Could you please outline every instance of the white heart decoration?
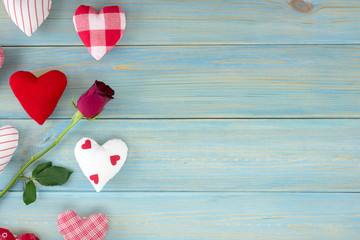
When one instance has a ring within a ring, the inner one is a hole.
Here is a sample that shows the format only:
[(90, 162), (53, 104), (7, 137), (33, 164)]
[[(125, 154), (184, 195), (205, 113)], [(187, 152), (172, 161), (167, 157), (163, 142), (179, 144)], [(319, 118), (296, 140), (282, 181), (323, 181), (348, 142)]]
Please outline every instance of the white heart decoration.
[(16, 128), (15, 128), (11, 126), (7, 125), (0, 128), (0, 176), (4, 169), (11, 159), (18, 145), (19, 134)]
[(47, 18), (49, 14), (51, 9), (52, 1), (50, 0), (3, 0), (6, 9), (8, 14), (11, 18), (14, 23), (28, 36), (32, 36), (33, 34)]
[(91, 183), (97, 192), (100, 192), (107, 182), (115, 176), (119, 172), (126, 160), (127, 156), (128, 149), (126, 144), (122, 140), (118, 139), (111, 139), (101, 146), (97, 144), (95, 140), (88, 138), (82, 138), (76, 145), (74, 152), (77, 161), (82, 171), (87, 178)]
[(0, 45), (0, 68), (1, 68), (4, 62), (5, 57), (4, 54), (3, 50)]

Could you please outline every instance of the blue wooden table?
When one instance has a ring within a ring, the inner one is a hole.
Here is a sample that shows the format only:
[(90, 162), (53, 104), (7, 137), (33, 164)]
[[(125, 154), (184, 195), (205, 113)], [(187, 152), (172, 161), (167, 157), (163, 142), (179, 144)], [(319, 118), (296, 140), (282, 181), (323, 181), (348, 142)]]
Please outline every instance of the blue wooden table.
[[(43, 240), (62, 239), (56, 227), (57, 214), (72, 208), (84, 217), (97, 211), (108, 215), (111, 224), (106, 239), (189, 240), (247, 239), (360, 240), (360, 1), (312, 0), (220, 0), (216, 1), (198, 0), (185, 1), (137, 0), (114, 1), (92, 0), (85, 1), (54, 0), (50, 17), (30, 39), (16, 27), (0, 3), (0, 44), (4, 49), (6, 61), (0, 72), (0, 126), (10, 124), (19, 129), (21, 143), (13, 159), (0, 177), (0, 190), (4, 187), (27, 158), (45, 148), (67, 125), (74, 111), (70, 101), (73, 95), (79, 96), (96, 79), (104, 81), (115, 89), (117, 95), (97, 121), (82, 121), (65, 137), (63, 142), (42, 159), (74, 170), (69, 182), (61, 187), (39, 187), (38, 202), (26, 207), (22, 201), (23, 184), (20, 180), (0, 202), (0, 226), (11, 229), (15, 233), (34, 232)], [(120, 3), (127, 16), (127, 29), (123, 38), (116, 47), (99, 62), (94, 61), (82, 44), (73, 27), (72, 14), (81, 3), (99, 8)], [(52, 69), (62, 70), (68, 77), (68, 86), (51, 118), (41, 127), (28, 117), (15, 98), (8, 84), (9, 76), (17, 70), (31, 71), (38, 76)], [(79, 168), (73, 153), (75, 143), (84, 136), (93, 138), (101, 144), (112, 138), (122, 138), (129, 145), (129, 156), (121, 172), (109, 182), (101, 193), (96, 193)]]

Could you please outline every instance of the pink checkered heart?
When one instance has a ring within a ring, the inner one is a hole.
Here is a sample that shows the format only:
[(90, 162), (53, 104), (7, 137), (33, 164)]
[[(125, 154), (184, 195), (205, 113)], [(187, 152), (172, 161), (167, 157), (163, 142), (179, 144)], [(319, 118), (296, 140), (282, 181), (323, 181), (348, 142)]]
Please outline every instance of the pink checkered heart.
[(0, 45), (0, 68), (1, 68), (4, 62), (5, 57), (4, 54), (2, 47)]
[(11, 18), (14, 23), (28, 36), (32, 36), (34, 33), (46, 19), (50, 13), (52, 2), (51, 0), (3, 0), (6, 9), (8, 14)]
[(99, 13), (94, 7), (81, 5), (82, 6), (78, 7), (73, 17), (73, 21), (77, 32), (82, 41), (87, 48), (91, 55), (97, 60), (99, 60), (116, 45), (123, 35), (126, 25), (126, 21), (125, 14), (122, 8), (118, 6), (110, 6), (103, 8)]
[(58, 215), (58, 219), (57, 223), (59, 232), (62, 234), (65, 240), (101, 240), (105, 238), (108, 227), (108, 221), (107, 217), (103, 214), (98, 213), (92, 215), (87, 218), (83, 219), (73, 210), (68, 210)]
[(11, 159), (18, 145), (19, 134), (16, 128), (15, 128), (11, 126), (7, 125), (0, 128), (0, 176), (4, 169)]

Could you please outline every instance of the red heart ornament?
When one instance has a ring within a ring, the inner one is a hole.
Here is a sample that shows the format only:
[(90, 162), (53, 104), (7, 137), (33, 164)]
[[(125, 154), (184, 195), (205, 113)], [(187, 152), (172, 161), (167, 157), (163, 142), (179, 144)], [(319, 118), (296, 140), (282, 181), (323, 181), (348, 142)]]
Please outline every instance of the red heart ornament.
[(94, 7), (81, 5), (77, 9), (73, 17), (73, 21), (77, 32), (80, 38), (92, 56), (97, 60), (99, 60), (116, 45), (123, 35), (126, 25), (126, 21), (125, 14), (122, 8), (118, 6), (110, 6), (103, 8), (99, 13)]
[(10, 85), (12, 90), (22, 106), (29, 116), (41, 125), (48, 119), (53, 112), (56, 106), (66, 87), (67, 83), (67, 79), (64, 73), (56, 70), (52, 70), (39, 77), (34, 76), (31, 72), (19, 71), (14, 73), (10, 78)]
[(3, 228), (0, 228), (0, 240), (15, 240), (15, 238), (12, 233), (8, 230)]
[(96, 213), (92, 215), (87, 218), (83, 219), (75, 212), (73, 210), (69, 210), (59, 214), (57, 223), (59, 232), (63, 235), (65, 240), (101, 240), (105, 238), (108, 227), (108, 221), (107, 217), (103, 214)]
[(25, 233), (27, 234), (23, 234), (17, 237), (15, 240), (39, 240), (39, 238), (35, 235), (31, 233)]
[(3, 228), (0, 228), (0, 240), (39, 240), (39, 238), (35, 235), (31, 233), (29, 233), (23, 234), (15, 238), (13, 234), (8, 230)]

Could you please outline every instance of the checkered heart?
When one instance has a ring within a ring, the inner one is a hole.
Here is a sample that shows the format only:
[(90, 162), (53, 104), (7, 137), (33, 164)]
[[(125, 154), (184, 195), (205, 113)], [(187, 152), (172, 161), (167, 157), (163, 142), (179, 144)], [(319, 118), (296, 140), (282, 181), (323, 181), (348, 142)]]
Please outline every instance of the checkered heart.
[(11, 159), (18, 145), (18, 141), (19, 135), (17, 129), (11, 126), (7, 125), (0, 128), (0, 176), (4, 169)]
[(3, 50), (0, 45), (0, 68), (1, 68), (4, 62), (5, 57), (4, 54)]
[(65, 240), (101, 240), (105, 238), (108, 227), (108, 221), (107, 217), (103, 214), (96, 213), (92, 215), (87, 218), (83, 219), (73, 210), (68, 210), (58, 215), (58, 219), (57, 223), (59, 232), (62, 234)]
[(50, 0), (3, 0), (6, 9), (8, 14), (11, 18), (14, 23), (28, 36), (32, 36), (33, 34), (47, 18), (49, 14), (51, 9), (52, 1)]
[(87, 48), (91, 55), (97, 60), (99, 60), (108, 52), (115, 46), (122, 36), (125, 30), (126, 22), (125, 14), (122, 8), (118, 6), (110, 6), (103, 8), (99, 13), (94, 7), (81, 5), (76, 11), (73, 17), (73, 21), (77, 32), (82, 41)]

